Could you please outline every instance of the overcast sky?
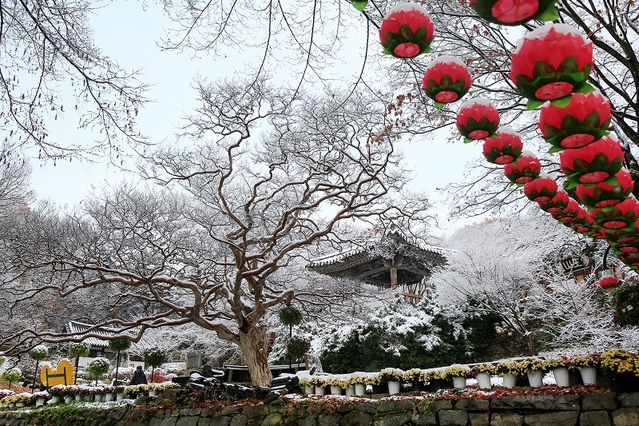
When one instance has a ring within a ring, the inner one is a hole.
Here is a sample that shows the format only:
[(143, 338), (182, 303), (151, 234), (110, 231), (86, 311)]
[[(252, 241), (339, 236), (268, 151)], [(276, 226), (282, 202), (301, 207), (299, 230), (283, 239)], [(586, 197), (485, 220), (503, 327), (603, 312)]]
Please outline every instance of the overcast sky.
[[(224, 55), (195, 58), (187, 54), (161, 51), (156, 43), (170, 24), (158, 6), (152, 5), (145, 11), (139, 2), (114, 1), (106, 3), (104, 8), (98, 11), (92, 22), (96, 43), (103, 52), (113, 58), (126, 69), (143, 69), (142, 78), (152, 86), (148, 96), (155, 101), (145, 107), (139, 115), (139, 129), (157, 142), (172, 140), (181, 119), (196, 106), (196, 93), (192, 86), (193, 79), (197, 74), (209, 78), (231, 76), (241, 69), (247, 57), (246, 52), (228, 52)], [(406, 165), (414, 171), (415, 179), (412, 189), (426, 192), (440, 207), (442, 223), (447, 229), (460, 226), (455, 222), (447, 221), (444, 204), (446, 196), (437, 192), (436, 188), (440, 188), (450, 182), (460, 180), (469, 159), (481, 156), (481, 146), (477, 144), (464, 145), (459, 137), (458, 142), (451, 144), (443, 140), (415, 140), (409, 143), (402, 143), (400, 148), (406, 155)], [(53, 164), (43, 164), (36, 160), (33, 164), (32, 185), (39, 199), (49, 199), (61, 206), (73, 207), (95, 190), (105, 185), (118, 183), (124, 175), (120, 169), (104, 164), (82, 164), (76, 161)], [(76, 129), (70, 127), (56, 130), (72, 137)], [(363, 24), (359, 31), (367, 31)]]

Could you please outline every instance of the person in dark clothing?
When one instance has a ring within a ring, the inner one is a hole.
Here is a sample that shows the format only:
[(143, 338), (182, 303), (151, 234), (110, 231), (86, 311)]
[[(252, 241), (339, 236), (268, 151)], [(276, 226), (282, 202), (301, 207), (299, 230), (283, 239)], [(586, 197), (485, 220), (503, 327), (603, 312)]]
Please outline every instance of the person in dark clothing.
[(129, 384), (131, 385), (146, 384), (147, 384), (147, 380), (144, 371), (143, 371), (141, 366), (138, 366), (135, 371), (131, 380)]

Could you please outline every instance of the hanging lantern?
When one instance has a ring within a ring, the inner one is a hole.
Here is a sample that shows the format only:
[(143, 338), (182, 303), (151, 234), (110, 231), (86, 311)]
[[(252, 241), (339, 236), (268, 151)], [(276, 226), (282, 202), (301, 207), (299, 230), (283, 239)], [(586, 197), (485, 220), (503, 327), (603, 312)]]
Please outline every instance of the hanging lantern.
[[(594, 221), (589, 214), (585, 209), (580, 209), (578, 215), (574, 220), (573, 225), (571, 225), (571, 229), (578, 233), (590, 236), (595, 239), (600, 232), (600, 228)], [(603, 235), (600, 237), (603, 238)]]
[(586, 90), (590, 88), (586, 82), (593, 65), (593, 48), (592, 43), (581, 35), (576, 29), (565, 24), (547, 24), (527, 34), (522, 40), (512, 55), (510, 77), (515, 84), (519, 93), (529, 99), (528, 109), (534, 109), (545, 101), (559, 99), (582, 89)]
[(411, 58), (430, 51), (430, 45), (434, 37), (434, 25), (423, 6), (415, 3), (403, 3), (391, 9), (384, 18), (379, 29), (379, 34), (381, 43), (384, 48), (383, 52), (400, 58)]
[(494, 134), (498, 128), (500, 119), (498, 111), (489, 100), (482, 98), (477, 98), (468, 101), (462, 105), (457, 114), (456, 123), (458, 129), (467, 142), (474, 140), (479, 140), (484, 139)]
[(470, 0), (470, 7), (482, 18), (493, 23), (505, 25), (518, 25), (533, 19), (544, 21), (550, 21), (558, 19), (558, 14), (554, 4), (556, 0)]
[(512, 183), (521, 184), (522, 185), (535, 179), (540, 175), (541, 169), (541, 164), (537, 157), (532, 153), (527, 151), (523, 151), (521, 156), (515, 161), (505, 165), (504, 170), (505, 175)]
[(620, 285), (619, 281), (616, 277), (612, 276), (603, 276), (599, 281), (599, 283), (600, 287), (606, 290), (611, 290), (619, 286)]
[(555, 180), (549, 175), (542, 174), (536, 179), (529, 182), (524, 185), (524, 193), (529, 200), (539, 202), (544, 202), (553, 198), (556, 194), (558, 190), (558, 186)]
[(471, 76), (465, 64), (461, 59), (451, 56), (443, 55), (434, 60), (426, 67), (423, 79), (423, 87), (427, 96), (435, 101), (435, 107), (441, 108), (444, 104), (457, 101), (467, 93), (471, 85)]
[(566, 207), (559, 211), (555, 211), (551, 214), (555, 219), (559, 221), (563, 224), (567, 226), (571, 226), (579, 215), (580, 210), (583, 210), (575, 200), (570, 199)]
[(523, 143), (517, 132), (508, 127), (500, 127), (493, 136), (488, 137), (484, 140), (483, 149), (483, 154), (487, 161), (491, 163), (502, 165), (510, 163), (520, 157), (523, 149)]
[(597, 183), (605, 180), (613, 176), (618, 173), (622, 166), (624, 155), (621, 146), (616, 138), (608, 135), (582, 148), (565, 150), (560, 153), (560, 161), (562, 170), (571, 181), (579, 183)]
[(611, 244), (626, 244), (635, 242), (639, 240), (639, 228), (636, 223), (630, 225), (623, 228), (611, 229), (602, 228), (602, 233), (607, 241)]
[(555, 105), (547, 101), (541, 108), (538, 124), (544, 139), (554, 147), (550, 150), (554, 152), (567, 148), (581, 148), (599, 139), (606, 134), (611, 120), (611, 104), (599, 91), (590, 93), (574, 93), (565, 107)]
[(543, 202), (538, 202), (541, 209), (551, 214), (554, 214), (566, 208), (570, 200), (568, 193), (562, 190), (558, 190), (555, 196), (551, 199), (547, 201)]
[(596, 208), (590, 212), (591, 217), (603, 228), (610, 229), (618, 229), (625, 228), (632, 225), (639, 217), (639, 204), (634, 197), (626, 199), (622, 202), (610, 207)]
[(605, 207), (617, 204), (630, 196), (634, 186), (634, 182), (629, 172), (625, 169), (621, 169), (616, 175), (605, 180), (594, 184), (579, 184), (576, 188), (576, 195), (583, 204), (590, 207)]

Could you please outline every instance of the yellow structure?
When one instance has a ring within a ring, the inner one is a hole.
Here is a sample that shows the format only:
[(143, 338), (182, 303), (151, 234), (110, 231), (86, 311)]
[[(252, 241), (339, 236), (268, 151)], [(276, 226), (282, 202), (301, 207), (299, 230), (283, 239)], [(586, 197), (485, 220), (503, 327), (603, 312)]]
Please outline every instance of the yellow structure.
[(59, 385), (69, 385), (73, 383), (74, 373), (74, 368), (69, 359), (62, 359), (58, 364), (55, 370), (50, 365), (44, 365), (41, 371), (41, 382), (47, 387)]

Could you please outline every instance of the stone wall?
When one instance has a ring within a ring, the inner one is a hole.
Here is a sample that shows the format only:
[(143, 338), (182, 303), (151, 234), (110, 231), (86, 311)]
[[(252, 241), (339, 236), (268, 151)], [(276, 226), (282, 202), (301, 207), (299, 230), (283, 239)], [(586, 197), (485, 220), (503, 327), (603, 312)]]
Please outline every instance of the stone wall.
[[(328, 397), (307, 402), (303, 400), (295, 401), (278, 406), (234, 406), (215, 409), (205, 408), (157, 409), (123, 406), (108, 410), (78, 406), (74, 408), (59, 406), (42, 410), (22, 411), (0, 411), (0, 426), (52, 425), (119, 426), (270, 426), (281, 425), (324, 426), (341, 425), (350, 426), (371, 425), (378, 426), (429, 425), (450, 426), (457, 425), (486, 426), (565, 426), (604, 426), (608, 425), (625, 426), (639, 426), (639, 393), (617, 394), (613, 392), (598, 392), (587, 394), (543, 395), (522, 395), (483, 399), (430, 400), (419, 397), (386, 398), (378, 400), (370, 399), (351, 399)], [(45, 412), (59, 408), (64, 421), (57, 417), (44, 417)]]

